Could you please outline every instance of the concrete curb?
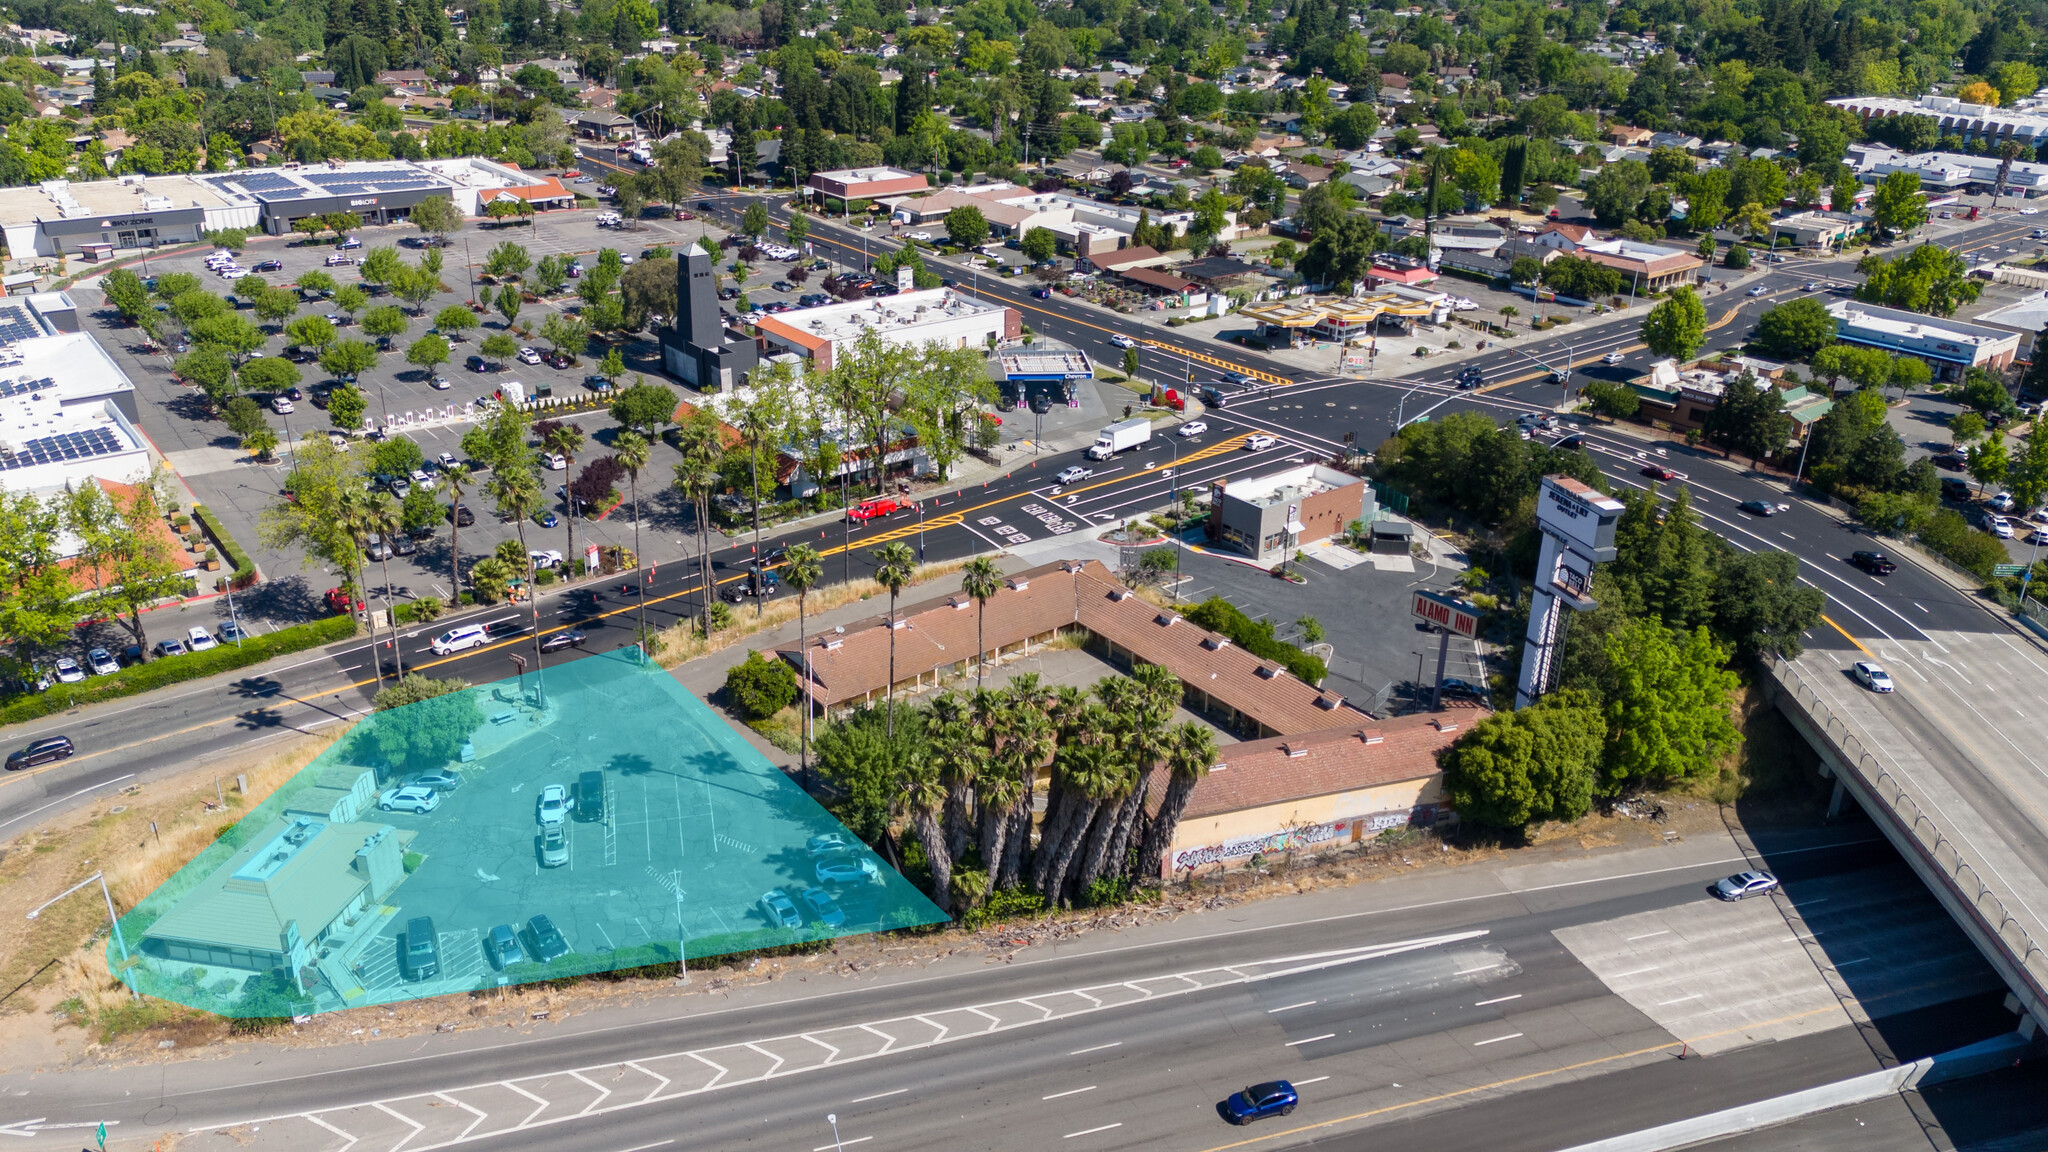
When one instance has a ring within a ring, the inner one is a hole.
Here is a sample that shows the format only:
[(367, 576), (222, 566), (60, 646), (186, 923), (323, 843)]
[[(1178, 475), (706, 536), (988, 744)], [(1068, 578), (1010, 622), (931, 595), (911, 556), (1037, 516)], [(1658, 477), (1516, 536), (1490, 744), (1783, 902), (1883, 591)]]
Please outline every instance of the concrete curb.
[(1755, 1131), (1927, 1085), (1979, 1074), (2018, 1062), (2032, 1042), (2015, 1031), (1964, 1048), (1830, 1084), (1628, 1134), (1575, 1146), (1562, 1152), (1661, 1152)]

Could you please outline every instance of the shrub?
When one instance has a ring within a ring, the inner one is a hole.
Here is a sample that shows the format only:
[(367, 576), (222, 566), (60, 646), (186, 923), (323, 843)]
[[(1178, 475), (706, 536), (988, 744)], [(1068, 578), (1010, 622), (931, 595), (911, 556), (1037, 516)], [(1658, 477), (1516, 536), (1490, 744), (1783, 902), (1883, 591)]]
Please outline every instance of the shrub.
[(1920, 541), (1932, 551), (1986, 581), (1991, 579), (1995, 565), (2009, 562), (2010, 557), (2005, 547), (1996, 539), (1972, 527), (1959, 512), (1944, 508), (1934, 513), (1918, 534)]
[(1045, 910), (1046, 904), (1043, 895), (1020, 888), (1010, 888), (991, 893), (984, 903), (968, 911), (959, 918), (959, 923), (970, 931), (998, 921), (1035, 915)]
[(229, 578), (231, 586), (238, 590), (248, 587), (254, 583), (257, 577), (256, 569), (253, 561), (204, 505), (195, 504), (192, 509), (193, 516), (198, 519), (207, 535), (215, 541), (226, 558), (233, 571)]
[(783, 660), (766, 658), (758, 651), (750, 651), (746, 660), (729, 670), (725, 684), (726, 697), (747, 720), (757, 720), (772, 716), (793, 703), (800, 690), (794, 671)]
[(1234, 605), (1218, 597), (1211, 598), (1187, 610), (1184, 615), (1191, 622), (1227, 637), (1253, 655), (1279, 663), (1299, 679), (1310, 684), (1319, 684), (1327, 674), (1327, 667), (1321, 659), (1274, 638), (1270, 621), (1253, 621)]
[(120, 673), (73, 684), (59, 684), (40, 694), (17, 697), (0, 708), (0, 725), (18, 723), (62, 712), (78, 706), (134, 695), (170, 684), (193, 680), (254, 665), (271, 658), (352, 638), (356, 630), (354, 617), (344, 614), (250, 638), (238, 646), (227, 645), (166, 660), (160, 660), (124, 668)]

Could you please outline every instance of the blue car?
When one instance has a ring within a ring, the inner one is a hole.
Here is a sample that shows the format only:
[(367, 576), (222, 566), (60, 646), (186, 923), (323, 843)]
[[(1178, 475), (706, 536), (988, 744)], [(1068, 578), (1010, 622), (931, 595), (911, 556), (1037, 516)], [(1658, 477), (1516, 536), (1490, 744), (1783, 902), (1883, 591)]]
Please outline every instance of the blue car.
[(1228, 1097), (1223, 1104), (1231, 1122), (1242, 1125), (1264, 1117), (1290, 1114), (1298, 1103), (1298, 1093), (1289, 1081), (1281, 1080), (1253, 1085)]

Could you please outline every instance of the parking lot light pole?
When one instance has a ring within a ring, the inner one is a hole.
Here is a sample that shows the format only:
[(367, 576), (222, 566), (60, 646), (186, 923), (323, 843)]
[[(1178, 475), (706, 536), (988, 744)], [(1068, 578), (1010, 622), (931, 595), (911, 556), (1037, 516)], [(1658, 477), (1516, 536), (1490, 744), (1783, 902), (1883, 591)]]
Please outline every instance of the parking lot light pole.
[(836, 1114), (828, 1114), (827, 1118), (832, 1127), (834, 1135), (834, 1142), (835, 1152), (839, 1152), (844, 1148), (836, 1125)]

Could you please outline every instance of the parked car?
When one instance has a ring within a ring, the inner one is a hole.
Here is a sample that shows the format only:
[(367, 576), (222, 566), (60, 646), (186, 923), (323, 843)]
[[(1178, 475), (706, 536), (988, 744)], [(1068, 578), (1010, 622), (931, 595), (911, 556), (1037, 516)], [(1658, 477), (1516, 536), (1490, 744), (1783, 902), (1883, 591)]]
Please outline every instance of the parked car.
[(250, 270), (257, 273), (261, 273), (282, 271), (284, 266), (281, 261), (274, 259), (267, 259), (254, 264)]
[(483, 939), (483, 948), (487, 961), (494, 970), (503, 971), (513, 964), (523, 961), (525, 957), (516, 932), (510, 924), (500, 924), (490, 929)]
[(546, 915), (535, 915), (528, 922), (530, 956), (538, 962), (546, 963), (567, 954), (569, 950), (566, 940)]
[(223, 644), (237, 644), (242, 641), (251, 638), (250, 633), (236, 622), (231, 620), (221, 624), (217, 633), (218, 640)]
[(74, 754), (75, 748), (69, 737), (60, 735), (37, 739), (6, 757), (5, 771), (17, 771), (67, 758)]
[(852, 845), (847, 837), (839, 833), (826, 833), (809, 838), (806, 850), (814, 857), (823, 855), (851, 851)]
[(1721, 899), (1731, 901), (1744, 899), (1751, 896), (1767, 894), (1779, 887), (1779, 880), (1769, 872), (1753, 871), (1744, 871), (1722, 879), (1713, 886), (1713, 893)]
[(550, 868), (564, 865), (569, 862), (569, 844), (565, 829), (561, 824), (543, 826), (539, 838), (539, 856), (541, 866)]
[(93, 675), (110, 675), (120, 673), (121, 665), (105, 647), (94, 647), (87, 653), (87, 664)]
[(1032, 290), (1031, 294), (1033, 298), (1044, 300), (1049, 300), (1052, 294), (1049, 288), (1040, 287)]
[(536, 820), (542, 827), (562, 823), (573, 809), (574, 803), (565, 786), (558, 784), (549, 784), (542, 789), (536, 804)]
[(432, 788), (417, 786), (402, 786), (386, 790), (379, 795), (378, 806), (383, 811), (406, 811), (422, 814), (433, 812), (440, 803), (439, 794)]
[(1850, 557), (1850, 563), (1862, 570), (1875, 576), (1886, 576), (1896, 571), (1897, 565), (1881, 553), (1870, 551), (1854, 551)]
[(814, 864), (814, 873), (819, 883), (866, 883), (878, 875), (877, 867), (871, 859), (849, 853), (838, 853), (819, 857)]
[(210, 650), (217, 647), (217, 642), (205, 627), (196, 625), (189, 628), (187, 634), (187, 643), (190, 651), (195, 652)]
[(404, 976), (410, 980), (427, 980), (439, 974), (440, 960), (437, 935), (431, 917), (417, 917), (409, 920), (406, 929), (406, 945), (404, 955)]
[(2014, 530), (2011, 522), (2006, 516), (1991, 514), (1984, 518), (1984, 529), (1992, 535), (2001, 539), (2011, 539), (2014, 535)]
[(72, 683), (81, 682), (87, 679), (87, 674), (78, 662), (68, 657), (60, 657), (55, 661), (54, 668), (57, 681), (61, 683)]
[(760, 897), (758, 903), (773, 927), (789, 929), (801, 928), (803, 924), (802, 917), (785, 891), (779, 888), (769, 890)]
[(187, 650), (183, 641), (176, 639), (167, 639), (159, 642), (155, 648), (158, 659), (186, 654)]
[(447, 513), (449, 520), (458, 528), (471, 526), (475, 523), (474, 513), (465, 505), (458, 503), (450, 506)]
[(1894, 689), (1893, 681), (1882, 667), (1874, 663), (1866, 661), (1858, 661), (1852, 667), (1852, 677), (1875, 693), (1891, 693)]
[(816, 887), (808, 887), (800, 895), (800, 899), (813, 918), (828, 927), (839, 927), (845, 924), (845, 913), (832, 894)]
[(438, 792), (451, 792), (456, 790), (462, 785), (462, 778), (455, 772), (444, 769), (418, 774), (405, 778), (401, 786), (430, 788)]
[(1228, 1097), (1224, 1103), (1224, 1110), (1232, 1123), (1240, 1125), (1271, 1116), (1284, 1116), (1294, 1111), (1299, 1101), (1298, 1093), (1290, 1082), (1282, 1080), (1252, 1085)]

